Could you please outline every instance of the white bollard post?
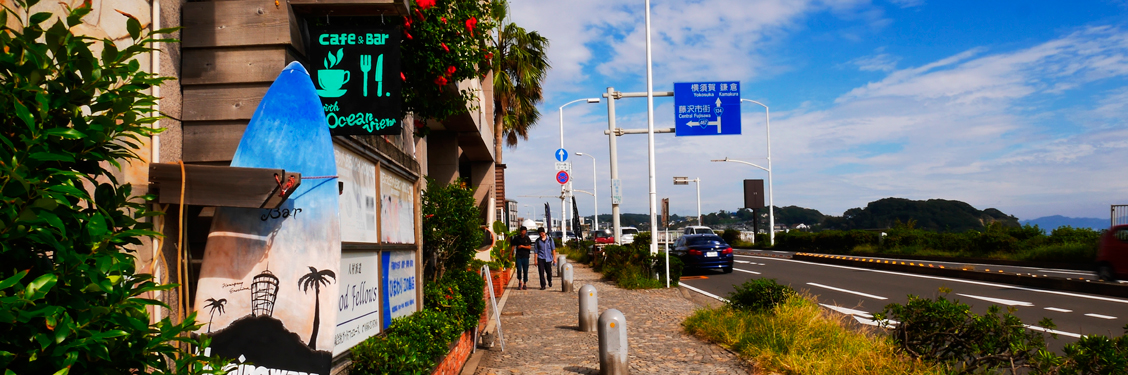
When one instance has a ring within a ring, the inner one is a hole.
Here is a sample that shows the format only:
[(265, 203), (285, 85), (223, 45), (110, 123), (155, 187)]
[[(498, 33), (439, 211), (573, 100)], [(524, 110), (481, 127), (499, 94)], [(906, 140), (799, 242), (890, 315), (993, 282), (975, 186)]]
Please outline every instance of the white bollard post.
[(598, 302), (597, 291), (594, 286), (587, 284), (579, 289), (579, 330), (582, 332), (595, 332), (598, 318)]
[(558, 277), (563, 275), (564, 265), (567, 264), (567, 260), (568, 262), (566, 255), (557, 255), (556, 263), (557, 269), (557, 273)]
[(573, 266), (569, 263), (564, 265), (563, 270), (561, 274), (561, 283), (563, 292), (568, 293), (573, 291), (573, 281), (574, 277)]
[(609, 309), (600, 315), (598, 322), (598, 344), (601, 375), (612, 375), (629, 374), (628, 344), (626, 320), (624, 315), (617, 309)]

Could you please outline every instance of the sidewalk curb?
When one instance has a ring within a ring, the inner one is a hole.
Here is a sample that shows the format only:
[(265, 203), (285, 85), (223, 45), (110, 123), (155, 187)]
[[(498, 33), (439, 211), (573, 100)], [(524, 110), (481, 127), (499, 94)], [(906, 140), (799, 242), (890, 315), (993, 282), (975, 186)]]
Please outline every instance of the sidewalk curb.
[[(471, 355), (464, 365), (460, 375), (473, 375), (477, 370), (481, 361), (487, 350), (476, 350)], [(504, 312), (504, 306), (513, 288), (515, 288), (518, 281), (516, 277), (512, 277), (507, 285), (501, 297), (498, 301), (498, 313)], [(496, 319), (487, 319), (487, 325), (482, 332), (491, 332), (495, 329)], [(487, 302), (485, 313), (488, 315), (491, 308)], [(477, 342), (472, 345), (478, 346)], [(510, 271), (515, 272), (516, 268)]]

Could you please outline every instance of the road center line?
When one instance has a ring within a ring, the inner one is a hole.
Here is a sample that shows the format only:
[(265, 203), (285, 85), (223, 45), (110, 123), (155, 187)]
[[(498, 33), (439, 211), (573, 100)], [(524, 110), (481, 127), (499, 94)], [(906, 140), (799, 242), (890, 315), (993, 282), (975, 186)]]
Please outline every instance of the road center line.
[(1090, 313), (1088, 313), (1083, 315), (1096, 318), (1112, 320), (1117, 319), (1117, 317), (1110, 316), (1098, 314)]
[(1067, 313), (1071, 313), (1073, 311), (1071, 310), (1053, 307), (1047, 307), (1043, 309), (1057, 312)]
[(1077, 338), (1081, 338), (1082, 335), (1074, 333), (1055, 330), (1033, 325), (1024, 325), (1025, 328), (1032, 330), (1066, 336)]
[(1034, 292), (1060, 295), (1081, 298), (1128, 304), (1128, 300), (1115, 298), (1080, 294), (1050, 290), (1046, 290), (1023, 287), (1015, 285), (1001, 284), (943, 277), (925, 275), (921, 275), (890, 271), (869, 269), (856, 267), (827, 264), (818, 263), (778, 258), (766, 258), (760, 257), (766, 261), (777, 261), (792, 262), (812, 265), (871, 272), (912, 277), (939, 280), (955, 282), (968, 284), (979, 285)]
[(760, 274), (762, 273), (758, 272), (746, 270), (741, 269), (733, 268), (734, 271), (738, 271), (746, 273), (755, 274), (759, 275)]
[(1023, 301), (1011, 300), (981, 296), (958, 293), (956, 293), (957, 295), (975, 299), (983, 300), (989, 302), (1011, 306), (1034, 306), (1033, 303)]
[(807, 285), (809, 285), (823, 288), (837, 291), (847, 293), (883, 300), (885, 300), (888, 298), (875, 295), (845, 289), (833, 287), (815, 283), (808, 282)]

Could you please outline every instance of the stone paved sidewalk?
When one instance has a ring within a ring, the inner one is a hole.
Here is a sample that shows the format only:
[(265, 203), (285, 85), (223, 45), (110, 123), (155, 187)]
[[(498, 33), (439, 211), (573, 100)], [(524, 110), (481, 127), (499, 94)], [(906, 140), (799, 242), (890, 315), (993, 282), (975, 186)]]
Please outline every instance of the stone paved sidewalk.
[[(536, 275), (531, 275), (529, 290), (510, 292), (502, 312), (502, 332), (505, 338), (505, 352), (497, 344), (485, 353), (474, 375), (533, 374), (599, 374), (597, 333), (578, 331), (578, 293), (561, 293), (559, 278), (555, 278), (552, 289), (540, 290)], [(577, 290), (585, 284), (592, 284), (598, 291), (600, 313), (609, 308), (619, 309), (627, 319), (630, 367), (632, 374), (749, 374), (751, 368), (731, 352), (683, 333), (680, 323), (698, 306), (682, 297), (677, 288), (652, 290), (625, 290), (600, 279), (600, 275), (584, 265), (573, 264)]]

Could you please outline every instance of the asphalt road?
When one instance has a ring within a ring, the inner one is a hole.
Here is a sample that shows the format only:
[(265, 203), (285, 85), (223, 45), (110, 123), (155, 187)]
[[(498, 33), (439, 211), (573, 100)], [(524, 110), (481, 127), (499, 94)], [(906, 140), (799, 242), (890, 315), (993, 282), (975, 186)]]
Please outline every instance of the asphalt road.
[[(1019, 273), (1023, 274), (1036, 275), (1039, 277), (1044, 277), (1070, 279), (1085, 279), (1094, 280), (1098, 278), (1094, 270), (1083, 270), (1017, 266), (976, 263), (968, 263), (937, 261), (923, 261), (925, 263), (939, 265), (944, 265), (945, 267), (959, 269), (986, 270), (991, 272), (1002, 271), (1009, 274)], [(789, 256), (795, 252), (749, 249), (745, 250), (740, 250), (754, 253), (784, 255)], [(876, 257), (860, 256), (849, 256), (860, 259), (868, 259), (883, 260), (903, 262), (911, 262), (913, 260)], [(915, 261), (921, 263), (922, 261)]]
[(730, 274), (708, 271), (687, 273), (680, 284), (722, 298), (734, 291), (734, 286), (755, 278), (773, 278), (798, 290), (809, 290), (823, 306), (855, 317), (862, 324), (874, 324), (866, 317), (891, 303), (905, 304), (910, 294), (925, 297), (935, 297), (941, 287), (951, 288), (948, 297), (970, 305), (975, 313), (984, 314), (990, 305), (1011, 306), (1017, 309), (1015, 313), (1030, 329), (1041, 329), (1033, 326), (1044, 317), (1051, 318), (1057, 325), (1057, 340), (1047, 336), (1048, 348), (1059, 352), (1066, 343), (1075, 341), (1082, 335), (1098, 334), (1115, 337), (1124, 334), (1123, 326), (1128, 322), (1128, 299), (1036, 289), (1027, 287), (851, 267), (758, 256), (736, 255), (735, 271)]

